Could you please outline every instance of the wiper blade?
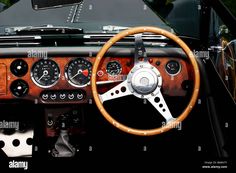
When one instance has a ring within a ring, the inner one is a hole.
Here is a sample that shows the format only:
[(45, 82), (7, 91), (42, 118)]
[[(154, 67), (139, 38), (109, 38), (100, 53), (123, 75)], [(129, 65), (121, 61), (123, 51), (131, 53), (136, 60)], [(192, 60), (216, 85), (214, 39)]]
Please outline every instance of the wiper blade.
[(130, 27), (121, 26), (109, 25), (105, 25), (107, 26), (103, 26), (103, 31), (106, 32), (110, 32), (117, 31), (118, 32), (129, 28)]
[(36, 27), (32, 26), (14, 27), (5, 28), (5, 33), (10, 35), (14, 34), (21, 35), (25, 35), (46, 34), (81, 34), (83, 33), (83, 29), (79, 28), (75, 28), (69, 27), (60, 26), (46, 25), (47, 26), (42, 26)]

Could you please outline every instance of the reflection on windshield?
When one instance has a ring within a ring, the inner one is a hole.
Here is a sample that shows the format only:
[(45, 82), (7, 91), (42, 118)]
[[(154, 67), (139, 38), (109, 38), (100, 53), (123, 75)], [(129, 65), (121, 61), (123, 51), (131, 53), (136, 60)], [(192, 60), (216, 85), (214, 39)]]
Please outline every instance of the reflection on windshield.
[(81, 0), (59, 0), (61, 1), (57, 0), (32, 0), (31, 3), (32, 1), (32, 5), (35, 10), (44, 9), (51, 8), (64, 7), (62, 6), (74, 5), (79, 4), (83, 1)]
[(176, 30), (179, 35), (190, 36), (190, 37), (199, 38), (200, 36), (199, 29), (200, 23), (199, 25), (200, 17), (200, 13), (199, 9), (200, 1), (192, 0), (143, 0), (147, 5), (151, 7), (151, 9), (167, 23), (173, 28)]

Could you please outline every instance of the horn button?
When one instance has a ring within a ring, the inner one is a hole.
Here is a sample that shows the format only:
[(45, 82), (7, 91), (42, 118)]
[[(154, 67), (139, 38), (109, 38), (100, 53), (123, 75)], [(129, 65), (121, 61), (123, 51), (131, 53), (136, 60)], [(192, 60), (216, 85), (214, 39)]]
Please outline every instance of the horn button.
[(158, 70), (150, 64), (148, 63), (140, 63), (136, 65), (135, 65), (133, 69), (130, 72), (128, 76), (128, 87), (131, 92), (136, 96), (140, 98), (148, 98), (157, 94), (160, 90), (160, 88), (162, 84), (162, 79)]

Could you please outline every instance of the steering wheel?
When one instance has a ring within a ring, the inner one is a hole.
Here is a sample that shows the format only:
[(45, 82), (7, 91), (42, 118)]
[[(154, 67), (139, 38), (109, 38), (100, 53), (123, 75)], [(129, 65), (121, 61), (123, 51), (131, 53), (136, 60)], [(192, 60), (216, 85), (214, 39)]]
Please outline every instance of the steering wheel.
[[(200, 84), (200, 75), (198, 65), (194, 55), (190, 49), (180, 38), (173, 34), (165, 30), (155, 27), (142, 26), (144, 27), (136, 27), (125, 30), (119, 33), (113, 37), (107, 42), (104, 45), (97, 54), (96, 59), (93, 66), (91, 80), (92, 93), (96, 104), (99, 110), (106, 120), (115, 127), (127, 133), (135, 135), (144, 136), (148, 136), (160, 134), (165, 132), (175, 127), (175, 124), (181, 123), (189, 114), (193, 108), (195, 104), (198, 97)], [(153, 66), (147, 61), (146, 54), (144, 51), (145, 48), (140, 40), (140, 34), (145, 32), (154, 33), (160, 35), (162, 35), (172, 40), (178, 44), (183, 50), (186, 54), (193, 68), (194, 78), (194, 85), (192, 94), (189, 102), (183, 112), (176, 118), (173, 117), (165, 101), (161, 92), (162, 81), (162, 77), (158, 69)], [(142, 54), (143, 59), (145, 60), (141, 61), (137, 60), (138, 56), (135, 54), (135, 60), (134, 67), (130, 71), (127, 77), (127, 79), (108, 91), (103, 94), (99, 94), (97, 89), (96, 80), (98, 68), (101, 61), (103, 57), (110, 47), (117, 42), (123, 38), (130, 35), (134, 35), (137, 37), (135, 38), (139, 43), (137, 47), (136, 47), (138, 54)], [(155, 108), (166, 120), (166, 125), (152, 129), (138, 129), (127, 126), (119, 122), (112, 117), (105, 109), (103, 105), (103, 102), (114, 99), (115, 99), (129, 95), (133, 95), (141, 99), (147, 99)]]

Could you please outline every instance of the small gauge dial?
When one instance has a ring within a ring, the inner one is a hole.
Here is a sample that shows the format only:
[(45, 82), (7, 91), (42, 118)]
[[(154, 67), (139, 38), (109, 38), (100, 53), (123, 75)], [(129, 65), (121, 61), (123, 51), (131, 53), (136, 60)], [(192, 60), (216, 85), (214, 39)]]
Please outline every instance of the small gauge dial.
[(168, 61), (165, 67), (166, 72), (170, 75), (173, 76), (177, 75), (181, 70), (181, 65), (178, 61), (174, 60), (169, 60), (171, 61)]
[(13, 74), (18, 77), (22, 77), (22, 76), (26, 75), (26, 74), (28, 71), (28, 64), (26, 63), (27, 62), (21, 59), (16, 59), (18, 60), (14, 60), (11, 64), (10, 69)]
[(29, 86), (27, 82), (23, 80), (19, 79), (14, 81), (13, 81), (11, 85), (10, 84), (10, 89), (13, 95), (17, 97), (21, 97), (25, 96), (28, 92), (29, 90)]
[(107, 63), (106, 70), (109, 75), (114, 76), (119, 75), (121, 73), (122, 69), (121, 64), (117, 61), (111, 61)]
[(49, 88), (55, 85), (59, 79), (60, 77), (60, 71), (59, 67), (56, 63), (55, 61), (47, 59), (42, 59), (44, 60), (40, 60), (33, 65), (31, 72), (31, 78), (34, 83), (38, 86), (42, 88)]
[(87, 60), (82, 58), (78, 58), (78, 59), (73, 60), (68, 64), (65, 75), (68, 81), (72, 86), (79, 87), (83, 87), (87, 85), (90, 81), (92, 70), (92, 64)]

